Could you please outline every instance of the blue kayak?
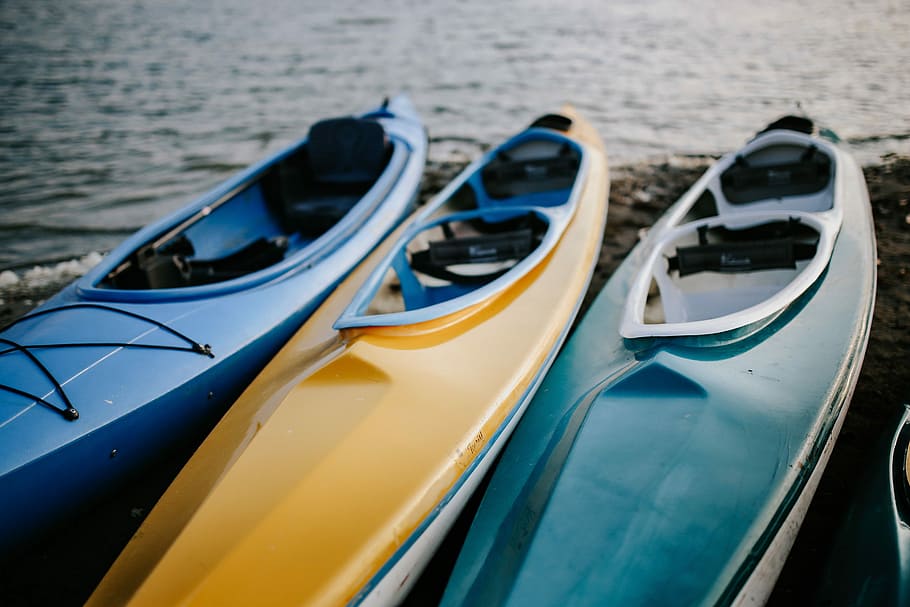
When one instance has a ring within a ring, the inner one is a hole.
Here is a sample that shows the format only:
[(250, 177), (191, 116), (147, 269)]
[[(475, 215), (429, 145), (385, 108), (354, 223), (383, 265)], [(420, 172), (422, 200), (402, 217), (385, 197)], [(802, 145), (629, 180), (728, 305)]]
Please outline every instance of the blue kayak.
[(0, 557), (25, 540), (35, 538), (183, 442), (201, 439), (243, 389), (334, 288), (414, 207), (427, 153), (427, 134), (408, 97), (399, 96), (364, 114), (323, 120), (313, 125), (305, 138), (238, 174), (179, 211), (139, 231), (105, 257), (97, 267), (39, 307), (0, 332)]
[(697, 605), (760, 604), (767, 599), (792, 544), (839, 431), (859, 373), (869, 334), (875, 295), (875, 246), (870, 206), (862, 172), (829, 131), (820, 137), (809, 120), (789, 117), (770, 125), (738, 151), (719, 159), (647, 233), (607, 283), (553, 365), (498, 463), (457, 561), (443, 599), (443, 605)]

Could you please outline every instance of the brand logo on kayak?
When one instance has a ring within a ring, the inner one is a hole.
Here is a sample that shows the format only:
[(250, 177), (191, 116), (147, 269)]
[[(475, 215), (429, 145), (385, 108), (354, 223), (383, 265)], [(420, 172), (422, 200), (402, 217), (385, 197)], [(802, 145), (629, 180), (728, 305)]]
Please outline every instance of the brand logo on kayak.
[(486, 258), (490, 258), (495, 259), (498, 252), (497, 248), (479, 245), (473, 245), (469, 247), (469, 254), (472, 259), (479, 260)]
[(535, 165), (529, 163), (524, 165), (523, 169), (526, 177), (531, 178), (535, 178), (540, 179), (546, 177), (548, 174), (548, 167), (540, 165)]
[(792, 182), (792, 178), (791, 171), (787, 170), (772, 169), (767, 172), (768, 185), (786, 185)]
[(722, 267), (742, 267), (751, 265), (751, 257), (741, 257), (728, 253), (722, 253), (720, 259), (720, 263)]

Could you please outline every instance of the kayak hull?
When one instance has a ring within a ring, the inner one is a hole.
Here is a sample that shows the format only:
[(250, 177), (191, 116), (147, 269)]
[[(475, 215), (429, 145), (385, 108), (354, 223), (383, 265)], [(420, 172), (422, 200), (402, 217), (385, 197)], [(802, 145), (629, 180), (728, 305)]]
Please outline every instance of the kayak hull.
[[(335, 286), (413, 207), (426, 153), (425, 133), (410, 102), (404, 96), (393, 100), (379, 120), (401, 153), (393, 171), (380, 179), (385, 185), (323, 239), (274, 266), (230, 280), (180, 289), (118, 289), (106, 283), (119, 264), (150, 239), (214, 207), (216, 202), (288, 155), (287, 149), (246, 171), (186, 208), (146, 228), (108, 255), (101, 265), (30, 314), (7, 327), (0, 336), (9, 347), (0, 358), (7, 390), (0, 391), (4, 407), (0, 427), (0, 488), (5, 497), (0, 507), (0, 550), (5, 552), (72, 518), (73, 514), (117, 487), (144, 466), (199, 441), (257, 373)], [(196, 244), (197, 253), (212, 243), (202, 237)], [(64, 414), (70, 405), (78, 414), (74, 420)], [(356, 228), (356, 238), (342, 236)], [(245, 221), (242, 213), (232, 220)]]
[(467, 184), (483, 194), (472, 178), (496, 157), (496, 150), (475, 162), (404, 225), (343, 283), (247, 389), (179, 475), (96, 590), (89, 604), (217, 603), (222, 604), (394, 604), (402, 600), (522, 413), (570, 326), (591, 275), (604, 224), (608, 181), (603, 145), (585, 122), (573, 115), (569, 132), (536, 125), (503, 145), (517, 147), (530, 138), (540, 144), (556, 139), (578, 152), (577, 176), (566, 196), (566, 216), (555, 210), (546, 230), (562, 230), (549, 250), (546, 236), (536, 250), (502, 276), (445, 302), (409, 309), (371, 325), (359, 309), (360, 294), (375, 291), (373, 276), (387, 274), (389, 260), (441, 217), (453, 212), (452, 196)]
[(894, 433), (883, 437), (869, 454), (867, 471), (852, 498), (844, 517), (840, 520), (830, 552), (823, 565), (819, 583), (810, 596), (815, 603), (847, 606), (874, 605), (906, 605), (910, 600), (910, 481), (908, 459), (910, 440), (910, 410), (907, 405), (894, 426)]
[(838, 155), (837, 176), (844, 220), (826, 271), (802, 295), (760, 326), (739, 334), (623, 339), (619, 332), (629, 291), (648, 256), (649, 243), (660, 236), (660, 222), (615, 273), (568, 341), (515, 432), (493, 474), (445, 592), (443, 605), (506, 604), (638, 605), (677, 604), (758, 604), (766, 600), (786, 557), (843, 420), (860, 369), (871, 322), (875, 288), (875, 247), (868, 197), (860, 169), (846, 154)]

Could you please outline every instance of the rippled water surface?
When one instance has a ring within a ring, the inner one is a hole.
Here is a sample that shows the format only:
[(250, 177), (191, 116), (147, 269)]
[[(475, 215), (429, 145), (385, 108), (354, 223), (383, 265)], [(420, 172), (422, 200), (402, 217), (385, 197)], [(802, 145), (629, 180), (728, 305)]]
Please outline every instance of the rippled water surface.
[(737, 146), (764, 123), (798, 107), (849, 140), (866, 163), (885, 152), (910, 150), (910, 80), (906, 74), (910, 50), (910, 4), (902, 0), (809, 0), (805, 2), (586, 0), (469, 0), (458, 2), (395, 0), (162, 2), (130, 0), (1, 0), (0, 17), (0, 270), (107, 250), (137, 228), (192, 199), (233, 172), (303, 135), (310, 123), (322, 117), (361, 110), (398, 91), (408, 91), (423, 115), (433, 138), (431, 157), (438, 160), (453, 152), (470, 155), (512, 133), (538, 115), (568, 101), (578, 106), (600, 129), (614, 164), (668, 154), (719, 153)]

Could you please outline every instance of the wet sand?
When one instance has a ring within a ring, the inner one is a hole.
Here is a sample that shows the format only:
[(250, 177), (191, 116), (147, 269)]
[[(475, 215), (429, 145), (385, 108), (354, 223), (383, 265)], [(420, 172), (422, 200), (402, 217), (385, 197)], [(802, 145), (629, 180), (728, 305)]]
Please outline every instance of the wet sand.
[[(769, 604), (777, 606), (807, 603), (820, 572), (820, 567), (829, 550), (831, 536), (845, 510), (851, 490), (863, 474), (868, 451), (883, 434), (892, 430), (888, 425), (905, 402), (910, 402), (910, 375), (905, 368), (910, 356), (910, 203), (910, 158), (888, 157), (879, 165), (864, 167), (875, 219), (879, 260), (877, 300), (870, 341), (862, 371), (843, 429), (802, 529)], [(81, 605), (176, 471), (177, 463), (171, 460), (150, 471), (139, 484), (80, 516), (72, 525), (48, 539), (0, 560), (0, 605)], [(664, 162), (613, 168), (608, 224), (599, 261), (585, 305), (590, 302), (637, 240), (638, 231), (649, 225), (702, 174), (712, 159), (705, 157), (686, 157)], [(432, 604), (444, 582), (467, 518), (463, 518), (419, 584), (410, 604)], [(47, 292), (4, 292), (0, 312), (0, 324), (11, 321), (52, 293), (58, 287), (49, 287)], [(463, 166), (457, 161), (433, 166), (423, 190), (428, 193), (436, 190)]]

